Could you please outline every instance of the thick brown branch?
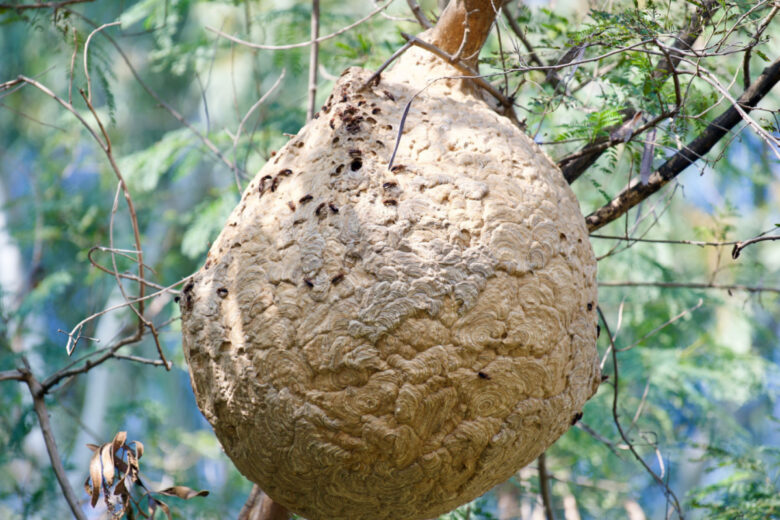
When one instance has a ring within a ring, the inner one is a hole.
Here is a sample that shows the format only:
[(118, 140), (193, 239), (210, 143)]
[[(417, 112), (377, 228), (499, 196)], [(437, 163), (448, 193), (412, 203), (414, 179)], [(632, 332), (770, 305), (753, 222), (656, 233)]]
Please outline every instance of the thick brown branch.
[[(703, 132), (687, 145), (671, 157), (652, 174), (645, 185), (636, 180), (623, 190), (609, 203), (587, 216), (586, 221), (590, 233), (617, 219), (642, 201), (659, 190), (688, 167), (711, 150), (742, 118), (737, 107), (732, 106), (708, 125)], [(774, 86), (780, 79), (780, 58), (765, 69), (759, 78), (738, 98), (737, 103), (745, 113), (749, 113), (756, 105)]]
[(472, 68), (476, 68), (479, 53), (489, 33), (497, 14), (505, 0), (452, 0), (442, 14), (427, 40), (448, 54), (457, 56)]

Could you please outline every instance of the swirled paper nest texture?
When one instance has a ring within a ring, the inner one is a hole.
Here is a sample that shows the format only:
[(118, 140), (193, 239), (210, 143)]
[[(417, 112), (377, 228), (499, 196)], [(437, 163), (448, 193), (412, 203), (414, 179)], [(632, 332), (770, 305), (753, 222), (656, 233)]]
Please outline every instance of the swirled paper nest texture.
[[(251, 182), (208, 255), (206, 265), (187, 282), (181, 299), (184, 347), (198, 404), (238, 469), (281, 504), (310, 519), (429, 519), (480, 495), (530, 462), (565, 432), (597, 387), (600, 375), (596, 357), (596, 265), (577, 200), (556, 167), (534, 142), (457, 80), (427, 81), (455, 71), (422, 50), (412, 50), (378, 84), (360, 91), (370, 73), (356, 68), (346, 70), (319, 115), (270, 160)], [(393, 170), (387, 170), (405, 103), (423, 88), (409, 110)]]

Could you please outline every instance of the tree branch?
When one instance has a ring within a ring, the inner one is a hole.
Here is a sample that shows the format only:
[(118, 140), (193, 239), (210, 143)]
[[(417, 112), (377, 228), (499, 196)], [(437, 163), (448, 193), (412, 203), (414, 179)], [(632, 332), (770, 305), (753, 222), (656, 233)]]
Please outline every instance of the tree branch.
[(56, 10), (66, 6), (74, 4), (87, 3), (94, 1), (95, 0), (64, 0), (57, 2), (41, 2), (33, 4), (0, 4), (0, 9), (26, 10), (35, 9), (52, 8)]
[(79, 501), (70, 485), (58, 451), (49, 419), (48, 411), (44, 400), (45, 390), (33, 375), (25, 359), (24, 358), (25, 368), (21, 372), (32, 396), (34, 408), (39, 421), (46, 448), (56, 477), (65, 498), (74, 516), (79, 520), (87, 520), (79, 505)]
[(605, 281), (598, 283), (599, 287), (648, 287), (671, 288), (706, 289), (733, 291), (745, 291), (751, 293), (756, 293), (767, 292), (780, 294), (780, 287), (774, 287), (752, 286), (737, 284), (702, 283), (692, 282), (669, 282), (651, 281), (647, 282), (637, 281)]
[(239, 513), (238, 520), (288, 520), (290, 517), (288, 510), (273, 500), (267, 495), (255, 484), (253, 487), (247, 500)]
[(432, 23), (430, 21), (422, 11), (418, 3), (414, 0), (407, 0), (410, 9), (417, 20), (424, 29), (429, 29), (433, 27)]
[(316, 109), (315, 105), (316, 101), (317, 83), (317, 71), (319, 55), (319, 45), (317, 41), (319, 34), (319, 27), (320, 11), (319, 0), (312, 0), (311, 27), (311, 42), (309, 68), (308, 95), (307, 122), (312, 120)]
[(586, 217), (586, 223), (590, 232), (594, 231), (617, 219), (638, 204), (659, 190), (688, 167), (709, 152), (742, 118), (740, 111), (749, 113), (756, 105), (774, 86), (780, 79), (780, 58), (765, 69), (759, 77), (737, 100), (737, 105), (732, 106), (708, 125), (702, 133), (667, 160), (651, 175), (645, 185), (636, 180), (626, 187), (611, 201)]
[(555, 520), (550, 491), (549, 475), (546, 466), (546, 454), (542, 453), (537, 459), (539, 479), (540, 491), (546, 520)]

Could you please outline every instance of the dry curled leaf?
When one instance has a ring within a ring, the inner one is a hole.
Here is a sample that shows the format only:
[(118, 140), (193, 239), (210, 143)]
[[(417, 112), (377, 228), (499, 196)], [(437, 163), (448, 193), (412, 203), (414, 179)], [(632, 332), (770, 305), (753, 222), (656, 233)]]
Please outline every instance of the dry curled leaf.
[[(88, 444), (88, 448), (93, 451), (89, 466), (89, 476), (83, 485), (90, 500), (91, 506), (95, 507), (102, 492), (107, 510), (113, 519), (126, 515), (129, 520), (135, 519), (137, 514), (145, 518), (153, 518), (158, 508), (162, 510), (168, 518), (172, 518), (169, 506), (151, 495), (157, 493), (167, 496), (188, 499), (198, 496), (206, 496), (210, 493), (205, 490), (197, 491), (185, 486), (173, 486), (158, 492), (152, 491), (141, 481), (139, 459), (143, 456), (144, 446), (140, 441), (127, 441), (127, 432), (119, 431), (111, 442), (100, 445)], [(147, 501), (146, 510), (141, 509), (141, 503), (145, 497)], [(132, 495), (135, 490), (136, 496)]]

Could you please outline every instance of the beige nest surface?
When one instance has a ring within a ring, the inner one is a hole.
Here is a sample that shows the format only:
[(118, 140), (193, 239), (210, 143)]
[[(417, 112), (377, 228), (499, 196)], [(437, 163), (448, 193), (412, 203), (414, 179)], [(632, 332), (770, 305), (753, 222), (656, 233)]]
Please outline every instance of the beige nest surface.
[[(418, 70), (453, 72), (420, 51), (410, 51), (378, 84), (361, 89), (370, 73), (356, 68), (346, 70), (319, 115), (270, 160), (250, 184), (208, 256), (205, 266), (187, 282), (182, 299), (184, 349), (198, 403), (236, 467), (282, 505), (310, 519), (425, 519), (441, 514), (487, 491), (535, 459), (567, 429), (600, 383), (596, 352), (596, 265), (578, 202), (558, 170), (534, 142), (454, 79), (429, 83), (414, 76)], [(392, 171), (388, 167), (405, 105), (414, 94)]]

